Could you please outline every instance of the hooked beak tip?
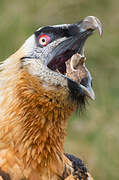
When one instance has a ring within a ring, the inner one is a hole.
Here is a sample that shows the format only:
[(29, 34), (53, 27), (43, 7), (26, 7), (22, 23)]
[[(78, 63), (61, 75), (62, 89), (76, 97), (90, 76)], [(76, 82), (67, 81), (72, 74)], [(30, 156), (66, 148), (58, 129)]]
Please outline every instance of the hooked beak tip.
[(88, 29), (96, 30), (97, 29), (99, 33), (100, 36), (102, 36), (103, 31), (102, 24), (98, 18), (94, 16), (90, 16), (86, 17), (83, 21), (81, 26), (83, 27), (81, 27), (83, 31), (90, 30)]
[(102, 24), (98, 18), (94, 17), (94, 18), (96, 22), (95, 21), (95, 26), (99, 33), (100, 37), (102, 36), (103, 32)]

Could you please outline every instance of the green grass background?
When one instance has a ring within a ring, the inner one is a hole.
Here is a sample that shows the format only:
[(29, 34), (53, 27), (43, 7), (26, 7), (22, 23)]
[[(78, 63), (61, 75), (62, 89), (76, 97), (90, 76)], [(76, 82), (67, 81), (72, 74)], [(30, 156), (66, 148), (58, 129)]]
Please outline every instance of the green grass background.
[(46, 25), (69, 23), (74, 23), (89, 15), (97, 16), (103, 22), (103, 30), (104, 32), (101, 40), (96, 32), (88, 40), (85, 47), (86, 51), (88, 69), (90, 70), (93, 77), (93, 86), (96, 96), (96, 100), (93, 102), (90, 100), (86, 110), (81, 115), (74, 113), (68, 122), (68, 129), (65, 147), (66, 151), (82, 158), (86, 164), (96, 180), (119, 180), (119, 0), (44, 0), (0, 0), (0, 61), (4, 60), (11, 54), (16, 51), (35, 30), (41, 26)]

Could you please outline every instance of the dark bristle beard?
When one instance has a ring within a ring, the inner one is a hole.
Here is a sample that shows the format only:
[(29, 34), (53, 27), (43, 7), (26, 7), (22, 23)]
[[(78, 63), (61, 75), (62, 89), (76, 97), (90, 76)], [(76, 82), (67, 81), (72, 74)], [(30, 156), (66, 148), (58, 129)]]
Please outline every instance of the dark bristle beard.
[(85, 110), (86, 108), (86, 104), (88, 103), (86, 95), (83, 95), (82, 90), (75, 81), (73, 81), (69, 79), (68, 80), (68, 85), (69, 91), (69, 95), (72, 101), (76, 103), (76, 111), (81, 112)]

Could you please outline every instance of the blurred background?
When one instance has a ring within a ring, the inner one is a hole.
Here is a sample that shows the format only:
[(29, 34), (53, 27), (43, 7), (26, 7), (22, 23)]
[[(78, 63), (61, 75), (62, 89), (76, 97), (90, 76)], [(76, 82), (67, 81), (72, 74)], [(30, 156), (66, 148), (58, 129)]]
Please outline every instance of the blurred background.
[(96, 95), (96, 99), (94, 102), (90, 101), (85, 111), (79, 115), (79, 114), (74, 113), (68, 122), (67, 136), (65, 146), (65, 151), (80, 157), (85, 163), (95, 179), (98, 180), (119, 180), (119, 0), (58, 0), (35, 0), (37, 1), (29, 0), (26, 1), (22, 0), (18, 1), (14, 0), (10, 1), (6, 0), (0, 0), (0, 61), (4, 60), (11, 54), (16, 51), (35, 30), (41, 26), (48, 25), (68, 23), (74, 23), (79, 21), (85, 17), (91, 15), (97, 16), (102, 21), (104, 30), (103, 37), (100, 39), (96, 31), (88, 40), (85, 47), (85, 54), (87, 58), (87, 66), (93, 77), (93, 86)]

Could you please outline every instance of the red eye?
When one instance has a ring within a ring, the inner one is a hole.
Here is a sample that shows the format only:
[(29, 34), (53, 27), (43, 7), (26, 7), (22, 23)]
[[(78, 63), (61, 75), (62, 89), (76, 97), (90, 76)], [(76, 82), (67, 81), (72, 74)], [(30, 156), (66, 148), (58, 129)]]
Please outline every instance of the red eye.
[(40, 45), (45, 46), (50, 42), (50, 37), (47, 35), (43, 34), (39, 37), (39, 41)]

